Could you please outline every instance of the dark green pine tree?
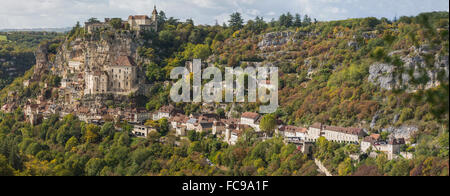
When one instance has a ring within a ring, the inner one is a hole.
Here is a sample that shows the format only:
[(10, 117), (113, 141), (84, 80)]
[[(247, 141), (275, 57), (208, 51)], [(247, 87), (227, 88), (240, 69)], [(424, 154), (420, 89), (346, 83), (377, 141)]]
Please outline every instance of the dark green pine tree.
[(229, 26), (235, 31), (241, 29), (243, 26), (244, 22), (242, 18), (240, 13), (238, 12), (234, 12), (236, 13), (231, 14), (229, 22)]
[(294, 25), (296, 27), (301, 27), (302, 25), (301, 17), (300, 14), (296, 14), (295, 16)]

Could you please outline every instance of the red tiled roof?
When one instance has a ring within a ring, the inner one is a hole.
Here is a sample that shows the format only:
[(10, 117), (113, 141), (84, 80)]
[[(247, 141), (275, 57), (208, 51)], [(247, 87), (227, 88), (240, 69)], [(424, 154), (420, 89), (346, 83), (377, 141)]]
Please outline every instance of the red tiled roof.
[(151, 19), (146, 15), (137, 15), (133, 16), (129, 16), (129, 20), (134, 19), (142, 20), (145, 19)]
[(405, 142), (404, 138), (400, 138), (398, 139), (393, 139), (389, 141), (389, 144), (394, 145), (400, 145), (405, 144)]
[(119, 56), (116, 62), (116, 65), (119, 66), (135, 66), (134, 60), (131, 57), (127, 56)]
[(355, 135), (359, 135), (362, 131), (362, 129), (360, 128), (351, 128), (353, 127), (347, 128), (343, 127), (327, 126), (323, 126), (323, 130), (333, 131), (338, 132), (349, 134)]
[(320, 123), (315, 123), (309, 127), (313, 128), (320, 129), (322, 128), (322, 124)]
[(214, 126), (225, 126), (225, 124), (223, 122), (219, 121), (215, 121), (214, 124)]
[(172, 105), (167, 105), (169, 106), (164, 106), (159, 109), (159, 112), (166, 113), (171, 113), (174, 111), (175, 107)]
[(246, 118), (256, 120), (260, 117), (260, 115), (256, 113), (250, 112), (247, 112), (243, 113), (241, 117), (244, 118)]
[(290, 132), (295, 132), (306, 133), (307, 131), (307, 129), (305, 128), (293, 126), (287, 125), (289, 126), (284, 126), (279, 130)]
[(381, 136), (380, 134), (372, 134), (369, 136), (375, 140), (379, 140)]

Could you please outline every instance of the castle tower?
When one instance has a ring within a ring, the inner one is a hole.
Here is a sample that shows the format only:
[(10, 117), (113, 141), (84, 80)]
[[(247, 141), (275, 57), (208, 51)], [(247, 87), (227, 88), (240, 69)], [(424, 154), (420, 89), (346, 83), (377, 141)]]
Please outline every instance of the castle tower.
[(154, 9), (152, 13), (152, 19), (155, 23), (157, 20), (158, 13), (156, 7), (156, 6), (155, 4)]

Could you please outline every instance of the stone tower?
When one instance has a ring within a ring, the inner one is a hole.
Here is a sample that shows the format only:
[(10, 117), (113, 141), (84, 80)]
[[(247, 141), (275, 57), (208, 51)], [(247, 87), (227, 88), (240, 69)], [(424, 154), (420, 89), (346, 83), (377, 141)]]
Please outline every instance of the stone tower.
[(156, 6), (155, 4), (154, 9), (152, 13), (152, 20), (155, 22), (157, 22), (157, 18), (158, 14), (156, 7)]

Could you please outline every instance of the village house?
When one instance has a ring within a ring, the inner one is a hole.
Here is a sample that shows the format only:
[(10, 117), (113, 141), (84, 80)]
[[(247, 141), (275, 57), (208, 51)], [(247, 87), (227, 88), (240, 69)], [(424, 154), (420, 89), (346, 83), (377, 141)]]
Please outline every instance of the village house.
[(195, 130), (198, 125), (198, 120), (194, 118), (189, 118), (189, 120), (187, 120), (186, 125), (186, 129), (190, 131), (193, 130)]
[(188, 117), (182, 114), (176, 114), (176, 115), (171, 117), (170, 119), (169, 117), (169, 122), (171, 126), (171, 129), (176, 129), (181, 126), (186, 126), (186, 122), (190, 119)]
[(212, 129), (212, 134), (215, 135), (222, 135), (223, 133), (226, 129), (226, 124), (221, 121), (214, 121)]
[(229, 144), (234, 145), (237, 143), (243, 132), (242, 130), (235, 130), (231, 131), (229, 142)]
[(225, 131), (224, 142), (227, 142), (228, 144), (235, 145), (238, 140), (241, 136), (242, 134), (245, 130), (253, 129), (251, 126), (242, 124), (229, 124), (231, 125), (227, 125)]
[(177, 126), (175, 130), (176, 130), (176, 136), (178, 136), (183, 137), (187, 135), (186, 128), (186, 126), (184, 125), (180, 125), (178, 126)]
[(197, 131), (195, 132), (199, 132), (201, 133), (205, 132), (212, 131), (213, 125), (213, 123), (211, 122), (200, 122), (202, 123), (198, 123), (198, 125), (195, 130)]
[(361, 143), (361, 152), (365, 153), (374, 152), (380, 152), (385, 153), (388, 157), (389, 160), (395, 159), (397, 155), (401, 153), (401, 146), (405, 144), (405, 140), (402, 138), (391, 138), (387, 141), (385, 141), (381, 140), (381, 138), (379, 134), (372, 134), (372, 135), (365, 137), (363, 141)]
[(42, 109), (42, 112), (45, 108), (42, 106), (35, 104), (27, 104), (25, 107), (24, 113), (27, 120), (30, 124), (35, 125), (41, 121), (43, 117), (41, 111)]
[(159, 109), (154, 115), (153, 113), (153, 120), (155, 120), (156, 121), (161, 119), (164, 118), (170, 119), (171, 116), (175, 114), (176, 114), (176, 110), (174, 106), (172, 105), (167, 105), (169, 106), (164, 106)]
[(259, 132), (260, 130), (259, 125), (259, 121), (261, 117), (262, 116), (256, 113), (250, 112), (246, 112), (241, 115), (241, 124), (248, 125), (255, 129), (256, 132)]
[(149, 126), (143, 125), (134, 125), (134, 127), (132, 131), (132, 134), (136, 136), (136, 137), (147, 138), (148, 134), (152, 132), (156, 132), (158, 131), (154, 128)]
[(279, 134), (284, 137), (287, 138), (297, 138), (300, 140), (306, 141), (308, 130), (308, 129), (300, 127), (288, 125), (286, 126), (281, 126), (279, 129)]
[(97, 21), (93, 22), (86, 22), (85, 25), (85, 31), (90, 34), (100, 31), (104, 29), (109, 29), (112, 27), (107, 23), (108, 19), (105, 19), (105, 22), (101, 22)]
[(133, 108), (131, 112), (131, 116), (132, 118), (130, 122), (137, 123), (143, 123), (150, 119), (151, 114), (144, 108)]

